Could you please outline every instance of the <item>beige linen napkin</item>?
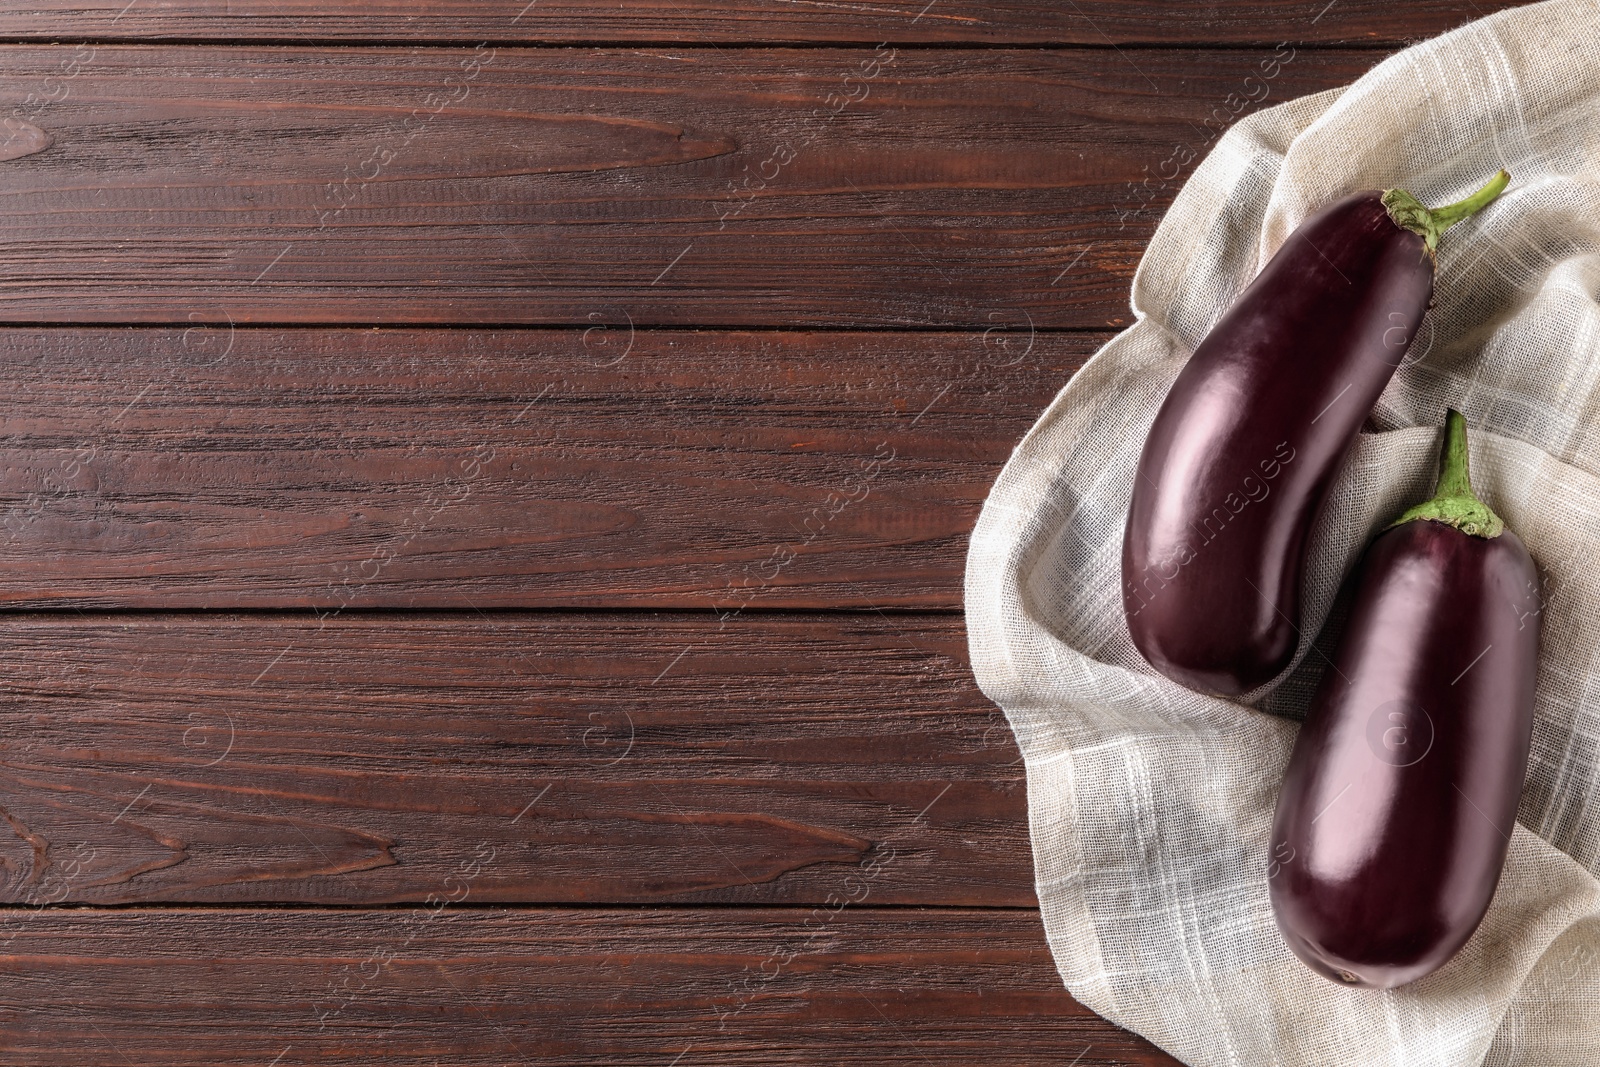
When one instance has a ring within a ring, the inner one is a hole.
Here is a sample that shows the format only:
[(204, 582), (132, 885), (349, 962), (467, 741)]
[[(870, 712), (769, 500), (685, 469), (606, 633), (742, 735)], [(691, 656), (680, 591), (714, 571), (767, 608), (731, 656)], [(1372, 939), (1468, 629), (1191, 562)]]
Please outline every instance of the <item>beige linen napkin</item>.
[[(965, 592), (972, 662), (981, 688), (1006, 711), (1025, 758), (1038, 892), (1048, 939), (1067, 987), (1085, 1004), (1197, 1066), (1280, 1065), (1600, 1065), (1600, 574), (1600, 23), (1597, 0), (1554, 0), (1489, 17), (1391, 57), (1353, 85), (1264, 110), (1236, 124), (1192, 176), (1158, 229), (1133, 281), (1134, 325), (1111, 341), (1064, 389), (1017, 448), (990, 495), (971, 541)], [(1481, 494), (1526, 541), (1546, 577), (1542, 657), (1531, 765), (1506, 869), (1487, 919), (1465, 949), (1439, 973), (1386, 993), (1337, 987), (1301, 966), (1279, 939), (1266, 890), (1267, 838), (1279, 780), (1320, 661), (1307, 646), (1328, 621), (1339, 585), (1370, 535), (1431, 488), (1437, 433), (1447, 405), (1463, 409), (1473, 429), (1473, 475)], [(1430, 205), (1464, 197), (1504, 164), (1514, 185), (1479, 218), (1456, 227), (1440, 247), (1437, 304), (1344, 469), (1312, 544), (1300, 654), (1285, 678), (1245, 703), (1200, 696), (1154, 674), (1131, 646), (1119, 599), (1120, 542), (1135, 462), (1150, 423), (1175, 374), (1214, 321), (1298, 222), (1351, 191), (1402, 185)]]

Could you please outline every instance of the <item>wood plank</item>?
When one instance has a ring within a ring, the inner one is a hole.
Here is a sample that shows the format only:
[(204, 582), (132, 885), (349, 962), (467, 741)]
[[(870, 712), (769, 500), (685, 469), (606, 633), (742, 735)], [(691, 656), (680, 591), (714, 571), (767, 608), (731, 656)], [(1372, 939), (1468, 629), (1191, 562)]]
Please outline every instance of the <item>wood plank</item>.
[(709, 902), (827, 903), (869, 871), (874, 903), (1034, 905), (1022, 766), (1003, 716), (974, 688), (960, 619), (947, 616), (675, 616), (577, 615), (253, 617), (193, 616), (10, 617), (0, 634), (0, 820), (3, 899), (12, 903), (295, 902), (359, 905), (455, 897), (470, 865), (472, 901), (535, 903)]
[(631, 0), (623, 4), (593, 0), (538, 0), (537, 4), (486, 0), (146, 0), (33, 0), (25, 10), (0, 11), (0, 35), (10, 39), (222, 40), (499, 42), (778, 43), (907, 43), (1062, 45), (1155, 44), (1397, 43), (1436, 34), (1515, 3), (1510, 0), (1412, 0), (1404, 5), (1382, 0), (1221, 0), (1180, 5), (1143, 0), (1082, 0), (1067, 4), (1046, 0), (877, 0), (869, 3), (796, 2), (792, 0)]
[(1376, 51), (994, 50), (535, 49), (429, 50), (62, 46), (0, 48), (0, 104), (53, 140), (49, 148), (0, 165), (0, 322), (477, 323), (896, 327), (907, 326), (1103, 328), (1125, 320), (1132, 268), (1177, 185), (1236, 115), (1256, 106), (1349, 82), (1383, 58)]
[(14, 606), (182, 608), (430, 608), (666, 606), (730, 611), (748, 607), (958, 607), (967, 535), (1000, 464), (1043, 407), (1105, 336), (1000, 331), (956, 334), (704, 333), (633, 331), (620, 318), (582, 331), (18, 328), (0, 331), (0, 602)]
[(833, 913), (742, 909), (562, 910), (253, 911), (209, 910), (11, 913), (4, 954), (9, 989), (0, 1022), (8, 1062), (33, 1064), (294, 1065), (464, 1065), (548, 1062), (649, 1067), (702, 1065), (1075, 1063), (1076, 1067), (1168, 1067), (1177, 1063), (1144, 1041), (1096, 1017), (1062, 990), (1034, 911), (892, 910), (856, 906)]

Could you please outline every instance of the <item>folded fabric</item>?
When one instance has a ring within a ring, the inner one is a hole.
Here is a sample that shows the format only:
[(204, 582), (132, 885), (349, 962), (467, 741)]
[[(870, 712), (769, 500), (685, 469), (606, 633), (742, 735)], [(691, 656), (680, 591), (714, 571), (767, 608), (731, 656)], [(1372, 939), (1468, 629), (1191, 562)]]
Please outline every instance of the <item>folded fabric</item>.
[[(1600, 572), (1589, 560), (1600, 551), (1600, 2), (1553, 0), (1490, 16), (1389, 58), (1351, 86), (1263, 110), (1236, 124), (1194, 172), (1156, 232), (1133, 281), (1134, 322), (1075, 375), (1016, 449), (989, 497), (970, 543), (965, 594), (972, 664), (983, 691), (1005, 710), (1025, 759), (1037, 885), (1047, 937), (1066, 985), (1080, 1001), (1194, 1066), (1600, 1065)], [(1292, 957), (1276, 930), (1267, 895), (1268, 835), (1279, 781), (1322, 660), (1307, 651), (1336, 639), (1335, 592), (1372, 534), (1431, 489), (1439, 430), (1447, 406), (1464, 410), (1472, 428), (1473, 484), (1528, 544), (1545, 578), (1540, 677), (1530, 769), (1504, 875), (1486, 920), (1462, 952), (1436, 974), (1390, 992), (1340, 988)], [(1120, 544), (1136, 460), (1155, 412), (1189, 353), (1296, 225), (1323, 206), (1357, 190), (1402, 186), (1430, 205), (1459, 200), (1503, 165), (1513, 186), (1482, 215), (1455, 228), (1440, 247), (1436, 304), (1348, 460), (1311, 543), (1299, 655), (1283, 677), (1241, 703), (1199, 695), (1155, 674), (1132, 647), (1120, 603)]]

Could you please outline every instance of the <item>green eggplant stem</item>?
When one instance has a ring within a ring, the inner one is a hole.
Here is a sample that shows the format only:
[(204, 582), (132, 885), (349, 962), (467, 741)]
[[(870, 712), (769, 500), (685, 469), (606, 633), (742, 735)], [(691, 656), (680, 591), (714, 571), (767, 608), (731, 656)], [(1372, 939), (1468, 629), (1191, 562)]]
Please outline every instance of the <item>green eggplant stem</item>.
[(1421, 236), (1429, 253), (1433, 255), (1444, 232), (1457, 223), (1476, 214), (1493, 201), (1503, 192), (1510, 182), (1510, 174), (1503, 168), (1477, 191), (1459, 202), (1430, 210), (1404, 189), (1396, 188), (1383, 191), (1382, 202), (1395, 224)]
[(1430, 520), (1448, 524), (1468, 535), (1490, 539), (1498, 536), (1506, 529), (1503, 520), (1476, 496), (1470, 484), (1469, 460), (1465, 418), (1458, 410), (1450, 409), (1447, 414), (1438, 480), (1433, 498), (1406, 511), (1390, 528), (1417, 520)]

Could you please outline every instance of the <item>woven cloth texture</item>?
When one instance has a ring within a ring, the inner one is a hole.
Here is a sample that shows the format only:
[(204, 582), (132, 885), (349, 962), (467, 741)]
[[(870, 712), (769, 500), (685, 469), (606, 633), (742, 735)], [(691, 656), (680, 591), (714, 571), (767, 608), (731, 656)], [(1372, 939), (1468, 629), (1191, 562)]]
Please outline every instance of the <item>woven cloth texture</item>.
[[(1018, 446), (993, 488), (970, 542), (965, 593), (972, 665), (982, 690), (1006, 712), (1025, 760), (1037, 889), (1048, 939), (1064, 982), (1078, 1000), (1192, 1065), (1527, 1065), (1600, 1065), (1600, 668), (1600, 108), (1600, 2), (1552, 0), (1490, 16), (1392, 56), (1351, 86), (1264, 109), (1235, 124), (1197, 168), (1158, 227), (1133, 281), (1134, 322), (1075, 375)], [(1292, 957), (1274, 925), (1267, 892), (1268, 835), (1280, 779), (1322, 661), (1341, 628), (1335, 595), (1365, 544), (1382, 525), (1431, 492), (1442, 418), (1449, 405), (1468, 415), (1475, 486), (1532, 550), (1544, 581), (1541, 661), (1530, 767), (1504, 873), (1487, 917), (1466, 947), (1438, 973), (1393, 991), (1340, 988)], [(1136, 461), (1153, 417), (1184, 361), (1245, 285), (1304, 218), (1353, 191), (1401, 186), (1433, 206), (1461, 199), (1504, 165), (1514, 184), (1483, 214), (1454, 228), (1440, 246), (1436, 303), (1348, 459), (1311, 541), (1299, 653), (1282, 678), (1242, 702), (1202, 696), (1156, 675), (1132, 646), (1119, 597), (1120, 546)]]

